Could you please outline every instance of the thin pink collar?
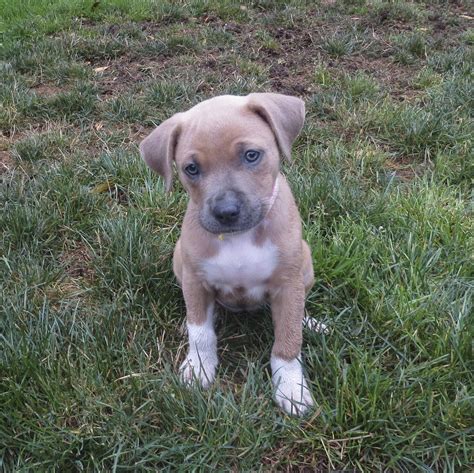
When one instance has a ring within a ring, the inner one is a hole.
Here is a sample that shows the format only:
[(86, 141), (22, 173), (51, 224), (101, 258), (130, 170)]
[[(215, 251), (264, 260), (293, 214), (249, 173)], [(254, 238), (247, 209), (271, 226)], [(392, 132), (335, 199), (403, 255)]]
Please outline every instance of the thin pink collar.
[(272, 193), (269, 204), (269, 207), (267, 211), (266, 216), (268, 215), (274, 204), (278, 195), (279, 189), (279, 174), (276, 179), (274, 184)]

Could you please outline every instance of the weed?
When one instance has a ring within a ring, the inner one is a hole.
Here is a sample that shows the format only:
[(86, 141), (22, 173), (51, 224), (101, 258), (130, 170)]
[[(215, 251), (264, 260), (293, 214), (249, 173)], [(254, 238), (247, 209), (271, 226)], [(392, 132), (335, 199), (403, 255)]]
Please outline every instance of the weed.
[(372, 79), (365, 74), (360, 73), (353, 76), (344, 76), (342, 79), (342, 87), (349, 97), (354, 100), (367, 99), (374, 98), (379, 90), (378, 84)]
[(331, 75), (331, 72), (322, 64), (321, 64), (316, 67), (314, 74), (314, 79), (315, 83), (321, 86), (326, 87), (332, 84), (333, 82)]
[(396, 52), (394, 56), (396, 61), (406, 65), (415, 63), (420, 58), (427, 58), (427, 50), (428, 46), (424, 37), (419, 34), (414, 34), (409, 36), (403, 35), (394, 37), (393, 39), (396, 45)]
[(147, 108), (144, 102), (138, 98), (129, 96), (120, 96), (110, 101), (106, 108), (105, 116), (114, 122), (143, 123), (144, 120), (147, 114)]
[(38, 161), (48, 159), (56, 159), (62, 155), (67, 150), (69, 143), (68, 139), (60, 132), (51, 132), (40, 135), (35, 135), (17, 142), (14, 148), (15, 155), (20, 159), (24, 161)]
[(414, 3), (408, 2), (400, 2), (376, 2), (371, 10), (370, 15), (371, 21), (377, 24), (382, 24), (390, 22), (402, 22), (406, 23), (418, 20), (423, 15)]
[(96, 98), (97, 94), (95, 87), (88, 83), (80, 83), (71, 91), (59, 93), (50, 97), (33, 97), (29, 103), (23, 105), (21, 112), (27, 117), (31, 117), (37, 119), (55, 120), (64, 119), (75, 122), (91, 118), (95, 111), (97, 106)]
[(337, 33), (328, 38), (326, 38), (323, 44), (324, 51), (328, 54), (333, 57), (340, 57), (351, 54), (354, 49), (354, 44), (350, 36), (343, 34)]
[(437, 85), (442, 81), (442, 77), (438, 74), (434, 72), (431, 68), (423, 68), (418, 74), (414, 80), (414, 84), (415, 88), (423, 90), (430, 88)]

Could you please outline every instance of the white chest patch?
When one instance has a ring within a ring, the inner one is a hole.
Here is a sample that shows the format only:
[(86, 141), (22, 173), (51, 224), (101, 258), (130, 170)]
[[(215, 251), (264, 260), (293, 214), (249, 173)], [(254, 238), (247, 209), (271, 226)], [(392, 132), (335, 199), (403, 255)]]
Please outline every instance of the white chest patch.
[(242, 235), (226, 236), (224, 240), (219, 242), (220, 248), (217, 254), (203, 262), (202, 267), (205, 279), (209, 285), (225, 294), (230, 294), (237, 288), (243, 289), (247, 298), (259, 301), (263, 299), (266, 289), (266, 282), (276, 268), (278, 260), (277, 248), (269, 240), (261, 246), (254, 245), (251, 232)]

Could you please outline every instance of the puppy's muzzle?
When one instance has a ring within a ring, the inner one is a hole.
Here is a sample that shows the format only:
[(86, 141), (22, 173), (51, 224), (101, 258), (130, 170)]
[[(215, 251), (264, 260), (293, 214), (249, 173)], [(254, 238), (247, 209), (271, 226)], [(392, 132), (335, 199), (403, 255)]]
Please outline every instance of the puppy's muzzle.
[(263, 217), (262, 205), (259, 199), (248, 195), (239, 190), (233, 189), (225, 189), (208, 198), (199, 213), (200, 222), (204, 229), (212, 233), (231, 233), (245, 231), (253, 227), (259, 223)]
[(231, 190), (227, 190), (214, 198), (213, 204), (211, 204), (212, 214), (219, 223), (223, 225), (229, 225), (237, 223), (241, 214), (242, 203), (237, 193)]

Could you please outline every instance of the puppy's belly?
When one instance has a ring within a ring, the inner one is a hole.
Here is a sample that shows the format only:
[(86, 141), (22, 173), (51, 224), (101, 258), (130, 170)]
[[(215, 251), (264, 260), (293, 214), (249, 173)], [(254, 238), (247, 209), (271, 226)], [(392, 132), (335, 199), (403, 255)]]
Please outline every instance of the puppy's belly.
[(269, 280), (277, 266), (278, 258), (277, 248), (269, 241), (257, 246), (253, 243), (251, 233), (228, 237), (220, 243), (219, 252), (214, 256), (204, 261), (202, 265), (202, 275), (206, 284), (215, 291), (217, 301), (229, 310), (252, 310), (258, 308), (267, 298), (269, 286)]

